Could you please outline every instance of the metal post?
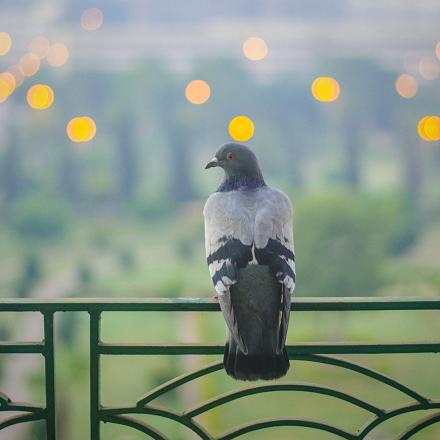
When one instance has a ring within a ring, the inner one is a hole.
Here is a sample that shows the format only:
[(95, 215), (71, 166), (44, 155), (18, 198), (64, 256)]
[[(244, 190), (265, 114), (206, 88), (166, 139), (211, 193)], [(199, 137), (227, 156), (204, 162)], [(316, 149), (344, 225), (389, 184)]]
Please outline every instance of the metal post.
[(98, 346), (100, 342), (100, 322), (101, 312), (90, 312), (90, 416), (91, 438), (93, 440), (100, 440), (100, 417), (99, 413), (100, 405), (100, 355), (98, 351)]
[(45, 369), (45, 381), (46, 403), (46, 424), (47, 440), (56, 440), (56, 417), (55, 394), (55, 372), (54, 349), (54, 312), (44, 312), (44, 347)]

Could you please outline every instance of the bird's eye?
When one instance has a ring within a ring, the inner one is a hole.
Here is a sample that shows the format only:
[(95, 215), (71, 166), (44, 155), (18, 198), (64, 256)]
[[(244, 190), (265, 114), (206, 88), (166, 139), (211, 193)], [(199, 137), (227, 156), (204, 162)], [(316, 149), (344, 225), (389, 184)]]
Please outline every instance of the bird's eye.
[(236, 157), (234, 153), (233, 152), (229, 152), (227, 155), (227, 159), (230, 160), (235, 160)]

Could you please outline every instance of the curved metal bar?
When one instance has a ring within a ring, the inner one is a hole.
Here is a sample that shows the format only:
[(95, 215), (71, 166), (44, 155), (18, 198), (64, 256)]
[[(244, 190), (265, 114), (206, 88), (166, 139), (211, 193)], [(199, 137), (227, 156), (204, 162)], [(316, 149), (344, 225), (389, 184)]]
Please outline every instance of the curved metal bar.
[(7, 406), (11, 401), (10, 397), (4, 393), (2, 392), (0, 392), (0, 408), (4, 406)]
[(331, 425), (311, 420), (303, 419), (281, 418), (276, 419), (266, 419), (242, 425), (219, 436), (217, 440), (229, 440), (250, 432), (272, 427), (287, 426), (294, 426), (311, 428), (326, 431), (334, 434), (342, 438), (353, 440), (358, 439), (355, 435)]
[(247, 387), (222, 394), (200, 404), (183, 413), (187, 417), (194, 417), (223, 404), (240, 398), (246, 396), (268, 392), (277, 391), (295, 391), (321, 394), (331, 396), (352, 404), (363, 409), (379, 416), (385, 413), (384, 411), (372, 405), (353, 396), (331, 388), (321, 386), (296, 383), (279, 383), (281, 384), (259, 385)]
[(436, 413), (431, 415), (430, 415), (408, 428), (397, 440), (406, 440), (410, 438), (417, 433), (427, 427), (433, 424), (440, 422), (440, 413)]
[(16, 415), (12, 416), (3, 420), (0, 424), (0, 430), (14, 425), (27, 422), (40, 420), (44, 420), (45, 418), (44, 414), (42, 413), (30, 413), (32, 414)]
[(34, 405), (26, 403), (16, 402), (11, 402), (4, 406), (4, 407), (0, 405), (0, 412), (5, 412), (16, 411), (25, 412), (38, 413), (43, 412), (45, 408), (43, 406), (39, 405)]
[(155, 440), (167, 440), (167, 438), (162, 435), (159, 431), (149, 425), (145, 423), (126, 416), (121, 416), (116, 415), (114, 416), (110, 416), (102, 420), (105, 422), (127, 426), (137, 430), (148, 435)]
[(428, 406), (419, 403), (402, 405), (388, 411), (384, 414), (380, 416), (375, 417), (362, 428), (360, 429), (358, 434), (358, 438), (361, 439), (365, 438), (372, 430), (380, 424), (392, 418), (406, 413), (419, 411), (424, 410), (435, 409), (440, 408), (440, 401), (430, 401)]
[(383, 374), (377, 372), (358, 363), (340, 358), (321, 355), (293, 355), (288, 357), (292, 359), (328, 364), (348, 369), (369, 377), (379, 381), (413, 398), (422, 404), (428, 405), (430, 400), (426, 398), (410, 388)]
[(145, 394), (137, 401), (136, 406), (141, 407), (153, 400), (169, 391), (174, 389), (184, 384), (200, 377), (222, 369), (223, 365), (222, 361), (216, 361), (205, 366), (201, 368), (188, 373), (183, 374), (164, 383)]
[(131, 414), (145, 414), (158, 416), (173, 420), (185, 426), (194, 432), (203, 440), (215, 440), (200, 424), (178, 412), (154, 406), (136, 407), (122, 407), (101, 409), (100, 414), (107, 416)]

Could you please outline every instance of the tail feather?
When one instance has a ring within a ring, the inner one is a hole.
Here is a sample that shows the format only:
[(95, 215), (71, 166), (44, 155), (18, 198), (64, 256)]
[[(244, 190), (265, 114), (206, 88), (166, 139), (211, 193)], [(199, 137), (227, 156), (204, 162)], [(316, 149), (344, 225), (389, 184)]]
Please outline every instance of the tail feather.
[(234, 340), (232, 339), (226, 343), (225, 347), (223, 363), (227, 374), (235, 379), (246, 381), (267, 380), (277, 379), (284, 376), (288, 371), (290, 364), (285, 346), (281, 354), (246, 355), (240, 350)]

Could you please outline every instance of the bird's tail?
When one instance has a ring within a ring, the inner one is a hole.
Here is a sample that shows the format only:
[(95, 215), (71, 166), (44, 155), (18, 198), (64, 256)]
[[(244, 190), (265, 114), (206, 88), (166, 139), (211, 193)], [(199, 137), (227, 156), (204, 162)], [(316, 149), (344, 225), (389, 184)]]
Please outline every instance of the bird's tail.
[(225, 344), (224, 358), (223, 363), (227, 374), (235, 379), (246, 381), (267, 380), (273, 380), (284, 376), (287, 372), (290, 365), (286, 349), (284, 347), (282, 353), (278, 354), (246, 355), (241, 351), (232, 338)]

